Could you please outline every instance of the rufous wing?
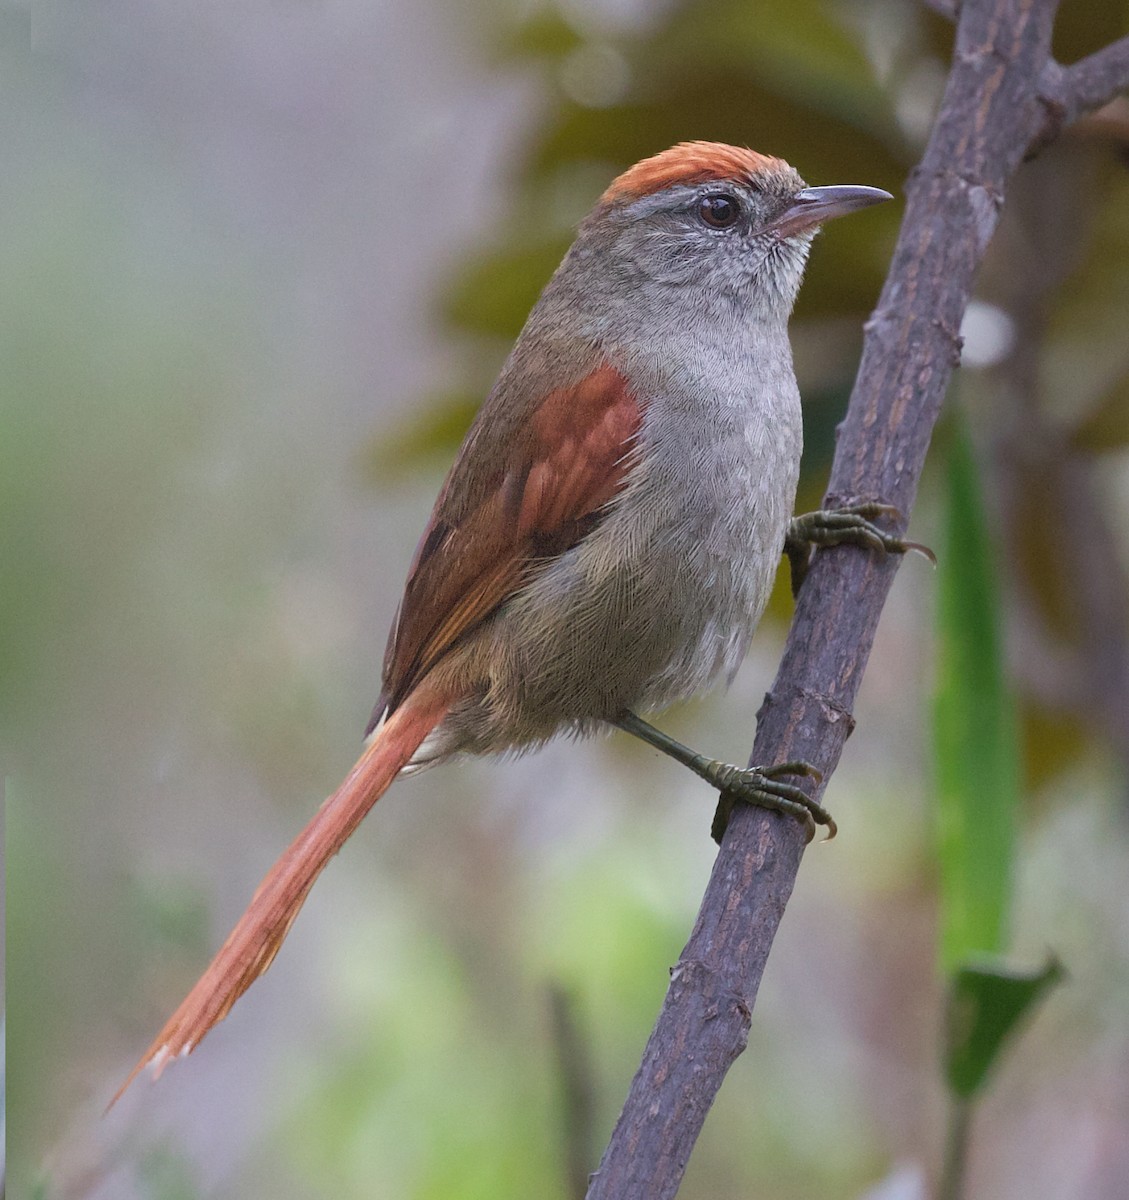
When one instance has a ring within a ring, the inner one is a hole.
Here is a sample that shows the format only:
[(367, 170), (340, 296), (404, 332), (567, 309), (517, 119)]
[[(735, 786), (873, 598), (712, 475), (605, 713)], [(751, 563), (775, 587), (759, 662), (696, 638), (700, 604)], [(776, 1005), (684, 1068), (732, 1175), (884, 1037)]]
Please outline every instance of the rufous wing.
[[(597, 523), (604, 508), (624, 486), (641, 420), (641, 405), (618, 370), (606, 365), (598, 367), (575, 384), (551, 391), (535, 404), (529, 416), (501, 448), (486, 445), (471, 432), (450, 473), (416, 553), (386, 654), (382, 692), (370, 730), (385, 712), (392, 713), (413, 687), (447, 652), (527, 582), (533, 569), (574, 546)], [(469, 487), (467, 473), (479, 474)]]

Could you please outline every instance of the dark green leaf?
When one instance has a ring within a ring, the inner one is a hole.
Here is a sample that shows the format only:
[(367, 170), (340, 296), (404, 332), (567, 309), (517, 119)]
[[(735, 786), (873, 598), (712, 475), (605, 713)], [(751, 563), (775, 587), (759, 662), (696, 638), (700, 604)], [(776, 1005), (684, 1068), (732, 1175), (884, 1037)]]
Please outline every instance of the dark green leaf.
[(981, 1089), (1004, 1044), (1036, 1002), (1065, 975), (1061, 964), (1052, 956), (1041, 970), (1023, 972), (988, 963), (961, 966), (951, 978), (946, 1015), (946, 1075), (949, 1086), (957, 1096), (969, 1099)]

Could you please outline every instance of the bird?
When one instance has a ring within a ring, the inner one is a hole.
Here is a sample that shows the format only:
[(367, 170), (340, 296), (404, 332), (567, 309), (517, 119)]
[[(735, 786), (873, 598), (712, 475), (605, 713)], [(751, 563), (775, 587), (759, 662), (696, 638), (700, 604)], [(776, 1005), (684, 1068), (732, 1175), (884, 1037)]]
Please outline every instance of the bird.
[(532, 749), (563, 733), (584, 737), (611, 726), (627, 731), (682, 762), (728, 796), (800, 818), (810, 834), (832, 819), (792, 777), (818, 773), (801, 762), (742, 768), (707, 759), (662, 733), (641, 717), (733, 677), (762, 615), (782, 552), (792, 560), (795, 587), (815, 547), (852, 542), (883, 552), (915, 548), (875, 524), (892, 510), (873, 502), (792, 519), (802, 448), (801, 406), (787, 327), (814, 237), (823, 222), (893, 198), (881, 189), (852, 185), (810, 187), (785, 160), (741, 147), (697, 140), (680, 144), (630, 166), (604, 190), (531, 312), (449, 471), (414, 556), (387, 643), (380, 691), (359, 760), (261, 882), (222, 948), (132, 1070), (111, 1105), (147, 1065), (157, 1077), (168, 1062), (191, 1052), (271, 963), (318, 875), (397, 776), (461, 755)]

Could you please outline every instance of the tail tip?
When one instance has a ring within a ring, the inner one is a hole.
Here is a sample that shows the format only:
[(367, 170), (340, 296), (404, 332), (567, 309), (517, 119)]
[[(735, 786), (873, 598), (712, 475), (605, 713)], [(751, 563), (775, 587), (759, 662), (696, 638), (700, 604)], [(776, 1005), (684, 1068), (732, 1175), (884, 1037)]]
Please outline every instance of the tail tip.
[(169, 1043), (160, 1044), (148, 1057), (142, 1059), (136, 1064), (103, 1111), (104, 1117), (114, 1107), (137, 1078), (143, 1073), (148, 1072), (152, 1082), (156, 1082), (170, 1063), (188, 1056), (195, 1047), (195, 1043), (188, 1039), (175, 1053)]

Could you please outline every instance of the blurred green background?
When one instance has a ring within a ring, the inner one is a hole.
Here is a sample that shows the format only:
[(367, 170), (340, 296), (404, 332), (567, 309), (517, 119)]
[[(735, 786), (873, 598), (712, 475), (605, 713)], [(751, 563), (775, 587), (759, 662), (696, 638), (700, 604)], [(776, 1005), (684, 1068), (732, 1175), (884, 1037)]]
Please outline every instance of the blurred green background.
[[(9, 1196), (71, 1199), (570, 1197), (569, 1144), (596, 1166), (710, 870), (712, 797), (684, 772), (624, 738), (555, 746), (518, 761), (453, 764), (397, 786), (317, 886), (275, 967), (197, 1053), (102, 1117), (102, 1106), (233, 923), (261, 875), (352, 761), (378, 685), (381, 650), (411, 552), (453, 448), (577, 221), (618, 168), (683, 138), (719, 138), (783, 155), (812, 183), (864, 183), (901, 191), (939, 98), (952, 36), (944, 22), (905, 0), (603, 0), (198, 5), (110, 0), (0, 9), (0, 696), (6, 828)], [(1053, 950), (1069, 972), (1000, 1063), (973, 1127), (969, 1194), (998, 1198), (1124, 1196), (1129, 1172), (1129, 588), (1129, 103), (1087, 121), (1018, 175), (966, 326), (966, 360), (950, 399), (969, 432), (960, 478), (979, 489), (981, 509), (961, 507), (949, 475), (954, 417), (940, 430), (912, 533), (943, 550), (940, 574), (913, 560), (900, 571), (858, 705), (858, 726), (828, 796), (842, 833), (809, 853), (766, 973), (746, 1054), (731, 1073), (689, 1167), (682, 1197), (917, 1198), (939, 1170), (947, 1112), (942, 1054), (953, 890), (978, 836), (979, 772), (961, 772), (973, 699), (995, 712), (983, 798), (1000, 856), (989, 949), (1035, 967)], [(816, 247), (793, 329), (808, 424), (801, 508), (818, 501), (861, 338), (898, 227), (899, 205), (832, 226)], [(663, 726), (711, 754), (743, 760), (791, 607), (784, 585), (731, 692), (670, 713)], [(1072, 0), (1061, 16), (1056, 52), (1071, 62), (1129, 28), (1124, 2)], [(962, 693), (954, 637), (982, 617), (984, 645), (1005, 665)], [(985, 523), (976, 575), (946, 576), (972, 520)], [(569, 1107), (562, 1057), (590, 1099)]]

